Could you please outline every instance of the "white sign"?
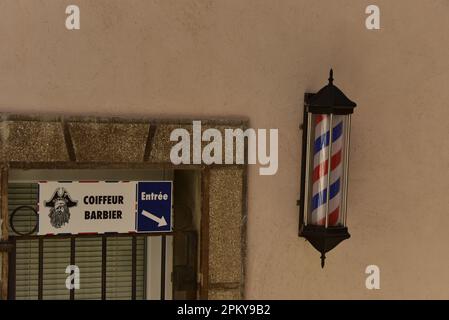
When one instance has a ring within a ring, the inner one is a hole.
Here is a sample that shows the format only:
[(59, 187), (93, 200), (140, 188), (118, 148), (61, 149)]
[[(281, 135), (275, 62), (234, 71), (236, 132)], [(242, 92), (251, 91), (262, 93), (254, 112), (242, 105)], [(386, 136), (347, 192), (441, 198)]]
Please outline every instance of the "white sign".
[(56, 234), (100, 233), (111, 232), (126, 233), (135, 231), (136, 209), (136, 182), (106, 182), (102, 181), (82, 182), (39, 182), (39, 235)]

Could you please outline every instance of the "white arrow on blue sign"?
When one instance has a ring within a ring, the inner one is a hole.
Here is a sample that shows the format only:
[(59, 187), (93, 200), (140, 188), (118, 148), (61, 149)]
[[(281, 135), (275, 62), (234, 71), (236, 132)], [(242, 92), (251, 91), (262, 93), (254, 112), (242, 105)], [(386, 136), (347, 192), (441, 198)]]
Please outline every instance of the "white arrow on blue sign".
[(171, 215), (172, 209), (172, 181), (154, 181), (150, 182), (138, 182), (137, 187), (137, 232), (168, 232), (172, 231), (172, 219)]

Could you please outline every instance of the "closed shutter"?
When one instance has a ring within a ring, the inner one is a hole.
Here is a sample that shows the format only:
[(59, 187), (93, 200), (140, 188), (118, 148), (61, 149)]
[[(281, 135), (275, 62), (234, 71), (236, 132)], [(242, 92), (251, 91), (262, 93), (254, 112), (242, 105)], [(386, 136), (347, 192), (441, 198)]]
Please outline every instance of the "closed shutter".
[[(132, 291), (132, 237), (107, 237), (106, 299), (131, 299)], [(43, 299), (70, 299), (70, 292), (64, 284), (68, 275), (64, 272), (70, 263), (70, 239), (53, 238), (49, 237), (43, 240)], [(102, 237), (77, 237), (75, 241), (75, 264), (80, 268), (80, 289), (75, 291), (75, 299), (101, 299), (102, 261)], [(16, 249), (16, 299), (38, 299), (38, 275), (39, 247), (37, 239), (25, 240), (10, 230), (10, 235), (17, 236)], [(35, 206), (38, 200), (38, 185), (34, 183), (9, 183), (9, 213), (19, 206), (24, 205)], [(137, 299), (143, 299), (145, 295), (145, 237), (137, 237), (136, 294)], [(22, 210), (14, 216), (14, 226), (20, 232), (25, 232), (32, 229), (37, 219), (31, 210)]]
[[(38, 240), (21, 240), (16, 242), (16, 299), (38, 299)], [(20, 206), (25, 205), (35, 206), (38, 201), (37, 197), (38, 191), (37, 184), (25, 183), (10, 183), (8, 187), (8, 207), (10, 216), (14, 209)], [(27, 232), (33, 229), (36, 219), (33, 212), (29, 210), (22, 210), (14, 216), (14, 225), (18, 232)], [(13, 232), (10, 225), (9, 235), (18, 235)]]

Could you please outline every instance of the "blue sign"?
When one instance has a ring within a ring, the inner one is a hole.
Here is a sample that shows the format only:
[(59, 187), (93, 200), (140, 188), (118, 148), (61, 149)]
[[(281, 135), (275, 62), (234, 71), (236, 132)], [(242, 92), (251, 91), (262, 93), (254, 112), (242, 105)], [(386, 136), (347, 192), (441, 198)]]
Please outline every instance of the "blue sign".
[(172, 231), (172, 221), (171, 217), (172, 207), (172, 181), (156, 181), (154, 182), (138, 182), (137, 187), (137, 232), (163, 232)]

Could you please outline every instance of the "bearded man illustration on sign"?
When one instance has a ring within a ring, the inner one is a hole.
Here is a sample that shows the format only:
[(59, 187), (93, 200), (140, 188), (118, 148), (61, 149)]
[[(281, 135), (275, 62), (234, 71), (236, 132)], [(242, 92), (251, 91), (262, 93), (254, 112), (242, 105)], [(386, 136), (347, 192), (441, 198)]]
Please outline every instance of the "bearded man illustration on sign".
[(73, 207), (77, 205), (77, 201), (73, 201), (68, 193), (65, 188), (61, 187), (56, 189), (52, 197), (49, 201), (45, 201), (45, 206), (50, 207), (50, 211), (49, 216), (51, 225), (55, 228), (60, 228), (70, 221), (70, 213), (69, 208)]

